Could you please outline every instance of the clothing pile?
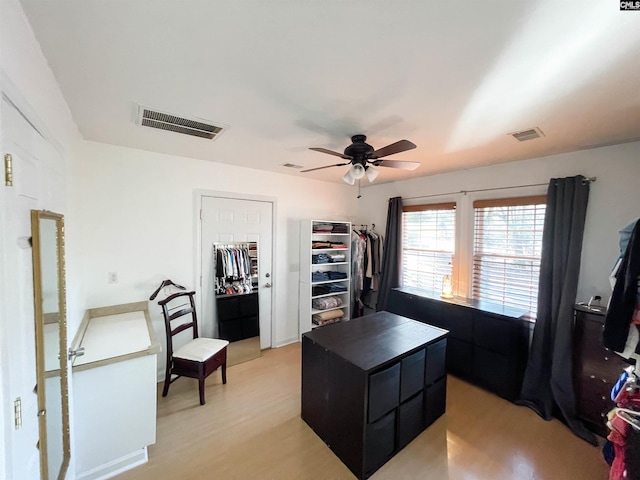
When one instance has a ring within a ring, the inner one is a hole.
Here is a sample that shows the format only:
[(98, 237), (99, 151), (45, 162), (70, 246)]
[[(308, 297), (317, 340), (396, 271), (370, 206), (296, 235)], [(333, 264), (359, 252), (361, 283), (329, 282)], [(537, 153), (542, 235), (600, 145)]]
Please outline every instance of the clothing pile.
[(319, 298), (312, 300), (312, 307), (317, 310), (325, 310), (339, 307), (343, 305), (342, 299), (338, 296), (329, 296), (325, 297)]
[(327, 284), (315, 286), (312, 289), (312, 295), (315, 296), (324, 295), (334, 293), (346, 292), (348, 289), (346, 286), (338, 283), (331, 284)]
[(348, 233), (347, 223), (328, 223), (324, 224), (318, 223), (313, 225), (312, 229), (315, 234), (343, 233), (344, 234)]
[(329, 324), (338, 322), (342, 320), (344, 316), (344, 312), (341, 308), (336, 310), (332, 310), (312, 315), (312, 323), (319, 326), (323, 326)]
[(325, 281), (346, 279), (348, 275), (344, 272), (334, 271), (327, 271), (323, 272), (319, 271), (314, 271), (316, 272), (312, 272), (312, 282), (321, 282)]
[(346, 249), (347, 245), (342, 242), (320, 241), (313, 241), (312, 244), (312, 249), (327, 249), (331, 248), (336, 249)]
[(640, 384), (634, 372), (634, 366), (629, 366), (623, 373), (611, 391), (611, 399), (616, 403), (616, 407), (607, 414), (607, 425), (611, 431), (607, 437), (608, 441), (603, 450), (607, 462), (611, 466), (609, 480), (640, 480)]
[(324, 253), (320, 253), (322, 254), (312, 255), (312, 263), (314, 264), (318, 264), (331, 263), (331, 259), (328, 254)]

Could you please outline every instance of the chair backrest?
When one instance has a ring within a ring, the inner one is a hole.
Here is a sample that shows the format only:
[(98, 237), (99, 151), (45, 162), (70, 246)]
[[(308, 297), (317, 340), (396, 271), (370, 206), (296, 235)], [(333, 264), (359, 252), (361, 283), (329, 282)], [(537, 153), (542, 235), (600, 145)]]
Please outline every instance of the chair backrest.
[[(162, 300), (157, 303), (162, 307), (164, 319), (167, 342), (167, 357), (171, 358), (173, 351), (172, 337), (177, 334), (190, 328), (193, 328), (193, 339), (198, 338), (198, 332), (197, 317), (194, 298), (196, 292), (192, 291), (175, 293)], [(172, 322), (186, 316), (190, 316), (187, 318), (183, 318), (176, 327), (172, 327)]]

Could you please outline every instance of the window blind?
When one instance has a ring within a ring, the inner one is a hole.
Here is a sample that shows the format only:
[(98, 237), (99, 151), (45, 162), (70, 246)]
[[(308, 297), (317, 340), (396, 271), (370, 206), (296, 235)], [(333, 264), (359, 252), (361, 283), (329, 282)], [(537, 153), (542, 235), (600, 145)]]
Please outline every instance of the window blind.
[(474, 244), (472, 290), (472, 298), (496, 303), (529, 311), (535, 317), (537, 310), (538, 282), (539, 275), (546, 200), (544, 196), (504, 199), (485, 200), (474, 202)]
[(403, 207), (401, 280), (402, 285), (432, 291), (440, 292), (442, 288), (442, 280), (445, 275), (452, 275), (452, 267), (455, 248), (455, 202), (426, 205), (407, 206)]

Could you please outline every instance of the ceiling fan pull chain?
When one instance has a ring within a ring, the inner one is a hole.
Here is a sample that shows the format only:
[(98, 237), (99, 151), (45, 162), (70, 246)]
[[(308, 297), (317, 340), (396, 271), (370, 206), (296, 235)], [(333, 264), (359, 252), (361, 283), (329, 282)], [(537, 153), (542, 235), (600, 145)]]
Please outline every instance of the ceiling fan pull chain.
[(358, 179), (358, 193), (357, 198), (360, 199), (361, 197), (361, 181), (362, 180)]

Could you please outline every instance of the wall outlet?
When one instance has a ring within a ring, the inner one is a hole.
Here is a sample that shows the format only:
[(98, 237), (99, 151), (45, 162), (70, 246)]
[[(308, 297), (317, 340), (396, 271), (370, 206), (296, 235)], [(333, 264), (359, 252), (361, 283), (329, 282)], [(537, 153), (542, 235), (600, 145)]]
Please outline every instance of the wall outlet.
[(114, 284), (118, 282), (118, 279), (117, 272), (109, 272), (108, 275), (108, 283), (110, 284)]

